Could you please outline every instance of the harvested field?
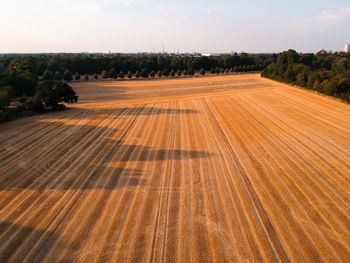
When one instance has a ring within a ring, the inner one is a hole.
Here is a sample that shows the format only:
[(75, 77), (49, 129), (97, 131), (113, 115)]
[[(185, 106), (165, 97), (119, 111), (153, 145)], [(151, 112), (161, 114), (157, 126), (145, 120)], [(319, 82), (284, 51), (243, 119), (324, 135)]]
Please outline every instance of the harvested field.
[(261, 78), (257, 75), (243, 75), (165, 80), (80, 82), (72, 84), (80, 97), (80, 102), (68, 111), (35, 116), (0, 125), (0, 262), (248, 262), (252, 261), (313, 262), (350, 262), (350, 106), (323, 96)]

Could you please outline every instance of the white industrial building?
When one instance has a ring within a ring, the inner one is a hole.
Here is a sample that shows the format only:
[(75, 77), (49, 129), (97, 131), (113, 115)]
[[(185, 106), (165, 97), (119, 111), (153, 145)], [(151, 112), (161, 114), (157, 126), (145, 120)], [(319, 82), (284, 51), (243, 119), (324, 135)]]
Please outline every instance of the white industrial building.
[(350, 45), (348, 44), (346, 44), (344, 48), (344, 52), (349, 53), (350, 51)]

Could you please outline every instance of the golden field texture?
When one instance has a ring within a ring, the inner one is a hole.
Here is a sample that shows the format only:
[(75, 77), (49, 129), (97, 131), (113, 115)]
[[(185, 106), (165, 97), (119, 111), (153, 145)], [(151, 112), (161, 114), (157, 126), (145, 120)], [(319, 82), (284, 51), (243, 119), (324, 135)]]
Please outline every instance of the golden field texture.
[(264, 262), (350, 262), (350, 106), (327, 97), (261, 78), (256, 74), (212, 77), (138, 81), (102, 81), (72, 83), (81, 100), (68, 111), (44, 114), (0, 125), (0, 262)]

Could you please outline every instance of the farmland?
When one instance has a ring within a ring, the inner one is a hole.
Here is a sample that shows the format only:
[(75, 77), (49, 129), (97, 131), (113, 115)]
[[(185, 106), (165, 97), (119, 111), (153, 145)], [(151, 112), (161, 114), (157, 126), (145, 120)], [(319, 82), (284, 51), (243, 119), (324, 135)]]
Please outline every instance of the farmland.
[(275, 261), (350, 262), (350, 106), (333, 99), (262, 78), (256, 74), (158, 80), (77, 82), (72, 85), (79, 96), (79, 102), (68, 111), (43, 114), (0, 125), (0, 262), (222, 262)]

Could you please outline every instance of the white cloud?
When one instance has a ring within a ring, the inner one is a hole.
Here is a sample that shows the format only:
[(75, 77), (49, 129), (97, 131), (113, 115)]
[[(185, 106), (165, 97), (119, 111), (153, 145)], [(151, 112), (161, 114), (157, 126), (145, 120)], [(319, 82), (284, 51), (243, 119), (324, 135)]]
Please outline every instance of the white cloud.
[(332, 10), (323, 10), (320, 15), (319, 17), (321, 21), (328, 23), (334, 23), (339, 21), (344, 20), (350, 19), (350, 8), (340, 8), (342, 9)]
[(285, 21), (286, 27), (292, 32), (306, 33), (318, 31), (319, 32), (323, 32), (334, 29), (334, 26), (344, 24), (344, 22), (350, 20), (350, 8), (345, 8), (324, 10), (316, 16), (302, 17), (295, 18)]

